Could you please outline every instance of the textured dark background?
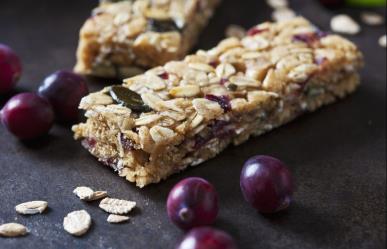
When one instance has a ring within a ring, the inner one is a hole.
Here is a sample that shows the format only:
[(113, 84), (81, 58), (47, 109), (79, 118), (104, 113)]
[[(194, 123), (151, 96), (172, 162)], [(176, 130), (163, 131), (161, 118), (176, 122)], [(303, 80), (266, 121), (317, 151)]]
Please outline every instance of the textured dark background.
[[(160, 248), (165, 249), (173, 247), (183, 234), (168, 221), (165, 211), (165, 200), (169, 190), (179, 180), (189, 176), (204, 177), (214, 184), (220, 195), (220, 214), (215, 226), (224, 229), (234, 236), (242, 249), (263, 248), (368, 248), (385, 248), (386, 161), (385, 126), (386, 50), (378, 46), (377, 40), (385, 31), (385, 27), (367, 27), (363, 25), (362, 33), (351, 38), (365, 53), (366, 66), (363, 72), (363, 84), (356, 93), (341, 102), (299, 119), (292, 123), (261, 137), (253, 139), (237, 148), (231, 147), (216, 158), (198, 167), (190, 169), (159, 184), (140, 189), (113, 174), (110, 169), (102, 166), (75, 142), (68, 127), (55, 126), (48, 136), (38, 141), (23, 144), (0, 127), (0, 223), (16, 221), (26, 225), (30, 230), (30, 234), (22, 238), (0, 238), (0, 248)], [(0, 42), (11, 45), (22, 58), (24, 70), (18, 91), (34, 91), (46, 75), (58, 69), (70, 69), (74, 64), (78, 30), (97, 2), (89, 0), (33, 0), (0, 0)], [(268, 154), (280, 158), (289, 165), (297, 184), (295, 202), (287, 212), (267, 217), (260, 215), (243, 201), (239, 187), (239, 174), (244, 161), (254, 154)], [(224, 29), (232, 22), (248, 27), (270, 18), (270, 10), (261, 0), (226, 0), (201, 37), (199, 48), (210, 48), (223, 37)], [(88, 185), (96, 189), (108, 190), (111, 196), (138, 201), (138, 208), (128, 224), (113, 225), (106, 222), (107, 214), (98, 208), (96, 203), (90, 204), (81, 202), (71, 192), (78, 185)], [(74, 238), (62, 230), (63, 216), (76, 209), (86, 209), (92, 216), (93, 226), (87, 235), (81, 238)], [(331, 13), (310, 0), (295, 0), (292, 7), (321, 27), (328, 28)], [(50, 208), (46, 214), (25, 217), (15, 213), (14, 208), (17, 203), (36, 199), (47, 200)], [(350, 13), (358, 19), (359, 10), (343, 9), (339, 12)], [(90, 84), (92, 90), (101, 88), (103, 84), (95, 82)], [(4, 103), (8, 96), (0, 98), (0, 105)]]

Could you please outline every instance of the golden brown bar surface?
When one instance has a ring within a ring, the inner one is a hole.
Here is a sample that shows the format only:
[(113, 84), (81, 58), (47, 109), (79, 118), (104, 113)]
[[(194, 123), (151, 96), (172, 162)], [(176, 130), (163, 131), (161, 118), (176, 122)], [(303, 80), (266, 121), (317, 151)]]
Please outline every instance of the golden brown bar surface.
[(311, 112), (324, 105), (332, 103), (354, 91), (359, 84), (358, 70), (362, 67), (362, 54), (353, 43), (339, 36), (322, 32), (303, 18), (296, 18), (292, 20), (276, 23), (263, 23), (251, 29), (243, 39), (230, 38), (220, 42), (218, 46), (208, 51), (199, 51), (195, 54), (188, 56), (182, 61), (173, 61), (150, 70), (143, 74), (125, 80), (123, 85), (108, 87), (99, 92), (93, 93), (83, 99), (79, 108), (86, 110), (87, 121), (73, 127), (76, 139), (81, 139), (84, 146), (103, 163), (113, 168), (123, 177), (141, 187), (151, 183), (155, 183), (191, 165), (197, 165), (215, 156), (231, 144), (237, 145), (245, 141), (250, 137), (262, 134), (286, 123), (307, 112)]
[(180, 59), (185, 56), (195, 43), (201, 31), (206, 25), (213, 13), (220, 0), (123, 0), (103, 3), (93, 11), (93, 15), (85, 23), (80, 32), (80, 39), (77, 54), (77, 63), (75, 69), (78, 73), (103, 77), (120, 78), (132, 76), (152, 67), (162, 65), (171, 60)]

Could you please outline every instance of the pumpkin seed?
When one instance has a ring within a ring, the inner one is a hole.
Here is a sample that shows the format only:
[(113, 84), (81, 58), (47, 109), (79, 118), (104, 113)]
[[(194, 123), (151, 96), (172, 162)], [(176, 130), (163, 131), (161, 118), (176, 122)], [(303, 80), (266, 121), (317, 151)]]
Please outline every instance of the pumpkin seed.
[(166, 32), (177, 31), (181, 31), (181, 30), (176, 24), (174, 20), (170, 19), (163, 20), (159, 19), (149, 19), (148, 22), (148, 29), (151, 31), (159, 32), (161, 33)]
[(148, 112), (152, 110), (149, 106), (145, 105), (140, 95), (133, 91), (129, 89), (122, 86), (112, 86), (109, 93), (115, 102), (119, 104), (129, 108), (133, 111), (137, 113)]

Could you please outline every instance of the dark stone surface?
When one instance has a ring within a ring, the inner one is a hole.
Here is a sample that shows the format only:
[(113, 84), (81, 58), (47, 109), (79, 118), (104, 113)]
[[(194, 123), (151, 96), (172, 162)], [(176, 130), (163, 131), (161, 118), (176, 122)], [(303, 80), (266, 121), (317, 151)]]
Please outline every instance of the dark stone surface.
[[(10, 239), (0, 238), (0, 248), (172, 248), (183, 234), (167, 220), (165, 209), (165, 200), (169, 190), (179, 180), (189, 176), (204, 177), (214, 184), (220, 194), (220, 214), (215, 226), (224, 229), (234, 236), (242, 249), (263, 248), (362, 248), (366, 249), (385, 248), (386, 158), (385, 123), (386, 50), (377, 45), (377, 40), (385, 31), (385, 27), (367, 27), (363, 25), (363, 33), (349, 38), (357, 43), (365, 54), (366, 66), (363, 72), (363, 84), (354, 95), (338, 103), (311, 114), (261, 137), (253, 139), (237, 148), (231, 147), (216, 158), (198, 167), (190, 169), (159, 184), (140, 189), (118, 177), (109, 169), (102, 166), (73, 140), (69, 127), (55, 125), (50, 135), (37, 141), (22, 143), (0, 128), (0, 223), (15, 221), (25, 224), (30, 230), (30, 234), (24, 238)], [(46, 75), (58, 69), (71, 68), (74, 64), (78, 29), (97, 1), (83, 0), (54, 1), (50, 0), (0, 0), (0, 42), (11, 45), (20, 55), (24, 63), (24, 72), (17, 91), (35, 90)], [(297, 184), (295, 202), (287, 212), (267, 217), (260, 215), (243, 201), (239, 187), (239, 174), (244, 161), (254, 154), (267, 154), (275, 156), (288, 163)], [(229, 23), (237, 23), (247, 27), (270, 18), (270, 10), (259, 0), (226, 0), (200, 39), (199, 48), (210, 48), (223, 37), (223, 31)], [(96, 189), (108, 190), (111, 196), (138, 201), (138, 208), (128, 224), (112, 225), (106, 222), (107, 214), (98, 208), (96, 203), (90, 204), (79, 201), (72, 193), (73, 188), (80, 185), (88, 185)], [(93, 218), (93, 226), (87, 235), (81, 238), (75, 238), (65, 233), (61, 226), (65, 214), (77, 209), (87, 209)], [(293, 7), (318, 25), (327, 28), (331, 14), (309, 0), (293, 1)], [(35, 199), (48, 200), (50, 209), (45, 215), (22, 216), (15, 213), (14, 206), (18, 203)], [(359, 10), (339, 10), (352, 13), (358, 20)], [(95, 81), (90, 88), (97, 89), (103, 86)], [(6, 96), (1, 98), (1, 103), (5, 102)]]

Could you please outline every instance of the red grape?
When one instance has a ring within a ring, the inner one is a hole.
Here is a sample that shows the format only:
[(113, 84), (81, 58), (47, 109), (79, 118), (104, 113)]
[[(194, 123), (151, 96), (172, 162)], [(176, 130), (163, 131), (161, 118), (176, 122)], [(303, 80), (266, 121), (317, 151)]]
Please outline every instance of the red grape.
[(86, 81), (84, 78), (74, 73), (66, 71), (58, 71), (48, 76), (45, 80), (43, 84), (38, 89), (39, 94), (47, 98), (53, 106), (56, 116), (59, 121), (66, 122), (73, 122), (77, 120), (79, 111), (78, 106), (81, 100), (84, 96), (88, 94), (88, 89)]
[(170, 192), (167, 201), (167, 213), (172, 222), (182, 229), (189, 229), (193, 227), (212, 224), (216, 218), (218, 213), (218, 196), (213, 186), (203, 178), (192, 177), (183, 180), (176, 184)]
[(201, 227), (192, 229), (189, 233), (188, 232), (183, 239), (179, 244), (176, 249), (237, 249), (236, 244), (231, 236), (224, 232), (220, 230), (208, 227)]
[(21, 73), (22, 69), (20, 60), (19, 58), (12, 49), (7, 46), (0, 44), (0, 94), (5, 93), (11, 90), (17, 82), (19, 80)]
[(34, 93), (22, 93), (17, 95), (16, 95), (9, 100), (0, 112), (0, 118), (5, 127), (14, 135), (21, 139), (30, 139), (38, 137), (47, 133), (53, 125), (54, 117), (54, 113), (50, 104), (46, 99)]
[(279, 211), (288, 207), (292, 199), (293, 189), (293, 184), (291, 175), (284, 163), (277, 159), (267, 156), (256, 156), (251, 158), (245, 163), (240, 176), (240, 184), (243, 195), (247, 202), (248, 202), (259, 211), (263, 213), (273, 213)]

